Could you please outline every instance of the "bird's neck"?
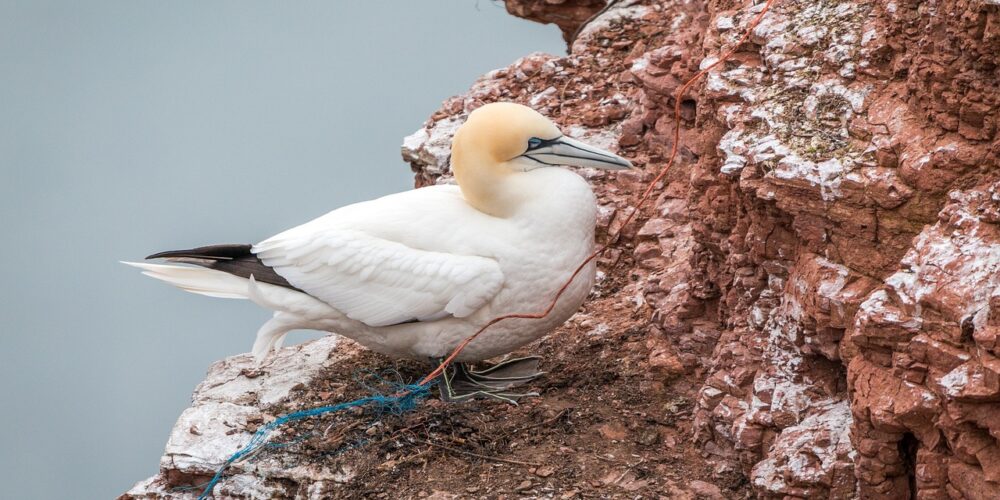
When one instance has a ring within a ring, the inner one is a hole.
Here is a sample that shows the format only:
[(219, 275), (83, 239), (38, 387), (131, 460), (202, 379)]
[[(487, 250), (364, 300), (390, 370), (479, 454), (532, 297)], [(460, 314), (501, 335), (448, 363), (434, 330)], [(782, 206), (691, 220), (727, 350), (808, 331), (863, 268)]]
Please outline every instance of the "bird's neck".
[(504, 165), (478, 155), (462, 155), (453, 149), (452, 164), (452, 171), (466, 201), (475, 208), (480, 211), (496, 217), (507, 218), (515, 213), (523, 193), (517, 193), (514, 178), (516, 174)]

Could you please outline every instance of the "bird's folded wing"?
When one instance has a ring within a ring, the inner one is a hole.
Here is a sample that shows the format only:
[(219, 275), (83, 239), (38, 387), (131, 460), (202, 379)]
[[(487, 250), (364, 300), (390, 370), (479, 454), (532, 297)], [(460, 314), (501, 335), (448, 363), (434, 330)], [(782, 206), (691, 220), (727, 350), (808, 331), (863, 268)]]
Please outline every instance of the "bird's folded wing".
[(439, 319), (449, 316), (466, 317), (487, 304), (501, 289), (504, 277), (496, 260), (490, 258), (415, 249), (401, 243), (374, 237), (358, 230), (324, 228), (306, 235), (302, 231), (283, 233), (254, 246), (253, 251), (262, 261), (297, 288), (329, 304), (350, 318), (372, 326), (386, 326), (415, 320), (422, 321)]

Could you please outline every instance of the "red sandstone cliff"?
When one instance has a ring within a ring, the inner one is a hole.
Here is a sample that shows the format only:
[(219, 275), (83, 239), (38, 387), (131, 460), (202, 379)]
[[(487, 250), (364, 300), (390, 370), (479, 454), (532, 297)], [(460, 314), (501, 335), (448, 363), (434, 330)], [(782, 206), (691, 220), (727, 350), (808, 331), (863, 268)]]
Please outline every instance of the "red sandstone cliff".
[[(445, 496), (571, 495), (744, 498), (1000, 498), (1000, 134), (1000, 4), (991, 0), (778, 1), (744, 47), (684, 97), (680, 156), (655, 200), (600, 261), (602, 275), (591, 303), (559, 332), (531, 348), (545, 354), (551, 374), (540, 399), (513, 409), (480, 403), (471, 410), (429, 405), (418, 415), (380, 422), (402, 441), (415, 428), (427, 431), (407, 442), (421, 452), (382, 447), (331, 458), (303, 431), (307, 444), (240, 466), (218, 492), (236, 497), (426, 494)], [(449, 136), (467, 113), (486, 101), (511, 100), (529, 104), (557, 121), (567, 133), (622, 152), (644, 168), (638, 173), (589, 173), (602, 205), (598, 238), (613, 234), (670, 151), (674, 91), (738, 38), (758, 7), (730, 1), (618, 1), (606, 9), (589, 0), (509, 0), (507, 10), (534, 20), (556, 22), (571, 41), (570, 56), (532, 55), (482, 77), (467, 94), (448, 100), (421, 130), (406, 139), (403, 152), (421, 185), (446, 181)], [(398, 366), (347, 346), (334, 355), (326, 340), (282, 354), (294, 366), (302, 355), (313, 361), (293, 372), (271, 369), (253, 381), (240, 382), (240, 357), (217, 366), (204, 387), (170, 439), (160, 475), (137, 485), (128, 498), (181, 495), (171, 488), (201, 479), (259, 422), (287, 410), (350, 394), (350, 389), (329, 389), (333, 365)], [(299, 384), (261, 398), (270, 377)], [(239, 409), (224, 407), (219, 386), (236, 392)], [(493, 462), (482, 455), (527, 463)], [(434, 483), (434, 472), (453, 475)]]

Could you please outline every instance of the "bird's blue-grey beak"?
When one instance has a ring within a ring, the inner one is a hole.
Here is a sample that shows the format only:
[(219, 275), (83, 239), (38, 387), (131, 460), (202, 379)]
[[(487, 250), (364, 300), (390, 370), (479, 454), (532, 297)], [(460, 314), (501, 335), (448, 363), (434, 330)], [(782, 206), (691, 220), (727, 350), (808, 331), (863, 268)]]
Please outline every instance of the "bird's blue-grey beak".
[(533, 139), (528, 149), (522, 156), (546, 166), (554, 166), (558, 165), (584, 167), (612, 170), (620, 170), (633, 168), (631, 162), (619, 156), (607, 151), (584, 143), (566, 136), (561, 136), (553, 139), (545, 140)]

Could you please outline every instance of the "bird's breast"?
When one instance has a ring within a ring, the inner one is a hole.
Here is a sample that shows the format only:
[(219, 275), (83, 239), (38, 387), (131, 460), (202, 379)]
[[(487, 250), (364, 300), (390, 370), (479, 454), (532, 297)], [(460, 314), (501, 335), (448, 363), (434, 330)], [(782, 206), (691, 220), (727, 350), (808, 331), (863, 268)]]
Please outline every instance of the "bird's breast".
[[(504, 292), (498, 296), (497, 306), (507, 312), (512, 308), (535, 310), (545, 306), (581, 263), (594, 250), (594, 228), (596, 221), (596, 200), (588, 184), (575, 173), (563, 169), (548, 168), (539, 170), (542, 175), (536, 176), (536, 182), (526, 189), (537, 189), (536, 193), (509, 222), (515, 237), (509, 238), (502, 254), (497, 255), (506, 280)], [(574, 311), (589, 291), (593, 281), (595, 268), (589, 265), (575, 280), (564, 296)]]

